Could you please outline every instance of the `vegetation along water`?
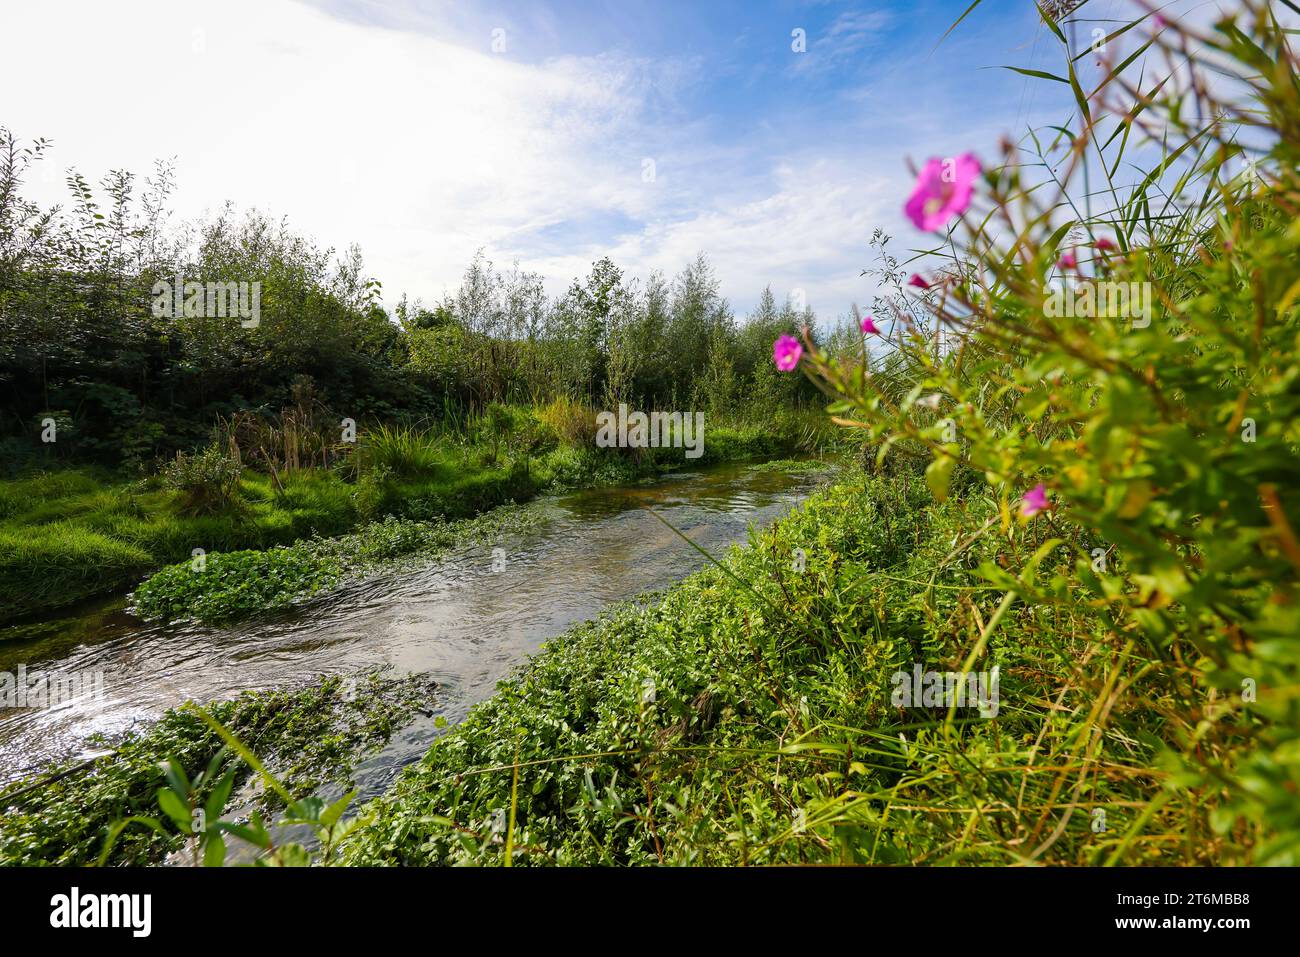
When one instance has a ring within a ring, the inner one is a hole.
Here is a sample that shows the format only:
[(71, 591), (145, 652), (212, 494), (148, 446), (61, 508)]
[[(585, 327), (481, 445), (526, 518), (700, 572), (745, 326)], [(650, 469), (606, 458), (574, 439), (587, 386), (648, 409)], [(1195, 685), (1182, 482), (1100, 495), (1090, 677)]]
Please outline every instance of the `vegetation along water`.
[[(0, 129), (0, 694), (44, 705), (0, 708), (0, 864), (635, 865), (900, 864), (1297, 865), (1300, 856), (1300, 96), (1293, 32), (1270, 3), (1248, 0), (1213, 18), (1142, 13), (1102, 33), (1124, 58), (1077, 41), (1069, 3), (1040, 6), (1041, 38), (1061, 54), (1054, 70), (1011, 68), (1060, 99), (1062, 116), (984, 155), (959, 151), (922, 162), (898, 204), (923, 246), (907, 254), (880, 230), (873, 239), (872, 304), (831, 321), (768, 288), (737, 318), (704, 254), (675, 274), (634, 277), (604, 256), (556, 296), (539, 275), (477, 256), (442, 301), (386, 300), (355, 249), (338, 255), (265, 214), (224, 209), (180, 231), (166, 223), (173, 172), (165, 163), (142, 183), (119, 171), (94, 187), (73, 170), (66, 207), (45, 208), (23, 192), (54, 147)], [(255, 295), (206, 283), (256, 277)]]

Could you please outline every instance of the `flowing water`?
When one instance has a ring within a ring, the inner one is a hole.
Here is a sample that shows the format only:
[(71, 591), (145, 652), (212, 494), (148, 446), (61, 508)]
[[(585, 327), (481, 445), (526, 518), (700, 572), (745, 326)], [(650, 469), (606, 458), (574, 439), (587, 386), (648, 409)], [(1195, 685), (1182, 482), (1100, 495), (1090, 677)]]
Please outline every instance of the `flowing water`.
[(437, 716), (453, 724), (546, 641), (618, 601), (671, 584), (701, 567), (707, 559), (644, 509), (649, 507), (713, 556), (746, 539), (749, 527), (766, 525), (807, 496), (820, 477), (730, 465), (693, 473), (677, 473), (651, 484), (546, 497), (534, 503), (543, 519), (527, 532), (451, 553), (429, 563), (351, 585), (277, 615), (222, 629), (192, 624), (148, 625), (129, 615), (119, 599), (25, 632), (29, 637), (0, 641), (0, 672), (14, 673), (21, 663), (31, 675), (103, 674), (102, 691), (52, 708), (0, 710), (0, 784), (25, 776), (51, 762), (86, 756), (88, 736), (97, 731), (112, 737), (183, 702), (230, 698), (245, 690), (290, 685), (324, 674), (349, 674), (378, 666), (391, 666), (394, 675), (421, 672), (437, 683), (430, 717), (420, 716), (356, 769), (363, 798), (380, 792), (403, 765), (420, 757), (438, 733)]

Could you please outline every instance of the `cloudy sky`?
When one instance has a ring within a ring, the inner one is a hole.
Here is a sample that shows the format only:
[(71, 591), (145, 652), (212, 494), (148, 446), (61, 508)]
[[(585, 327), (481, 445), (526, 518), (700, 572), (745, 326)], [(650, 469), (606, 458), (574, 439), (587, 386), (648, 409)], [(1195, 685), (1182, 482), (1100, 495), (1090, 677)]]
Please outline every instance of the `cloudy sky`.
[[(905, 161), (971, 151), (992, 158), (1000, 134), (1069, 118), (1068, 89), (997, 69), (1002, 64), (1058, 69), (1059, 55), (1029, 0), (986, 0), (953, 34), (938, 42), (969, 0), (871, 0), (867, 2), (534, 0), (447, 3), (436, 0), (135, 0), (128, 4), (44, 0), (4, 6), (0, 19), (7, 79), (0, 93), (0, 122), (22, 138), (50, 137), (55, 149), (30, 191), (45, 202), (61, 201), (63, 169), (73, 165), (94, 181), (114, 166), (147, 174), (156, 158), (176, 158), (178, 215), (196, 218), (228, 201), (273, 213), (326, 246), (359, 245), (390, 306), (402, 292), (430, 301), (455, 288), (474, 251), (542, 273), (555, 293), (605, 254), (633, 275), (677, 271), (700, 250), (708, 254), (734, 307), (746, 312), (769, 283), (780, 299), (799, 288), (821, 316), (832, 316), (870, 295), (858, 273), (872, 261), (867, 239), (878, 225), (904, 250), (926, 242), (900, 215), (911, 180)], [(1127, 0), (1092, 0), (1086, 16), (1106, 27)]]

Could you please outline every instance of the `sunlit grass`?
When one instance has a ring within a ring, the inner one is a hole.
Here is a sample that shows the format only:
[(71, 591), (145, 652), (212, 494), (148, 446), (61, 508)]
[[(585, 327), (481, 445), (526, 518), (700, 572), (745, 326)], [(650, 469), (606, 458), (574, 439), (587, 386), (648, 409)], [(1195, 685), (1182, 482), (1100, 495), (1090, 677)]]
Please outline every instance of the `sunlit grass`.
[[(503, 504), (528, 500), (546, 488), (571, 488), (627, 482), (676, 467), (769, 456), (791, 451), (803, 434), (790, 421), (777, 427), (738, 420), (707, 425), (703, 457), (684, 461), (681, 449), (599, 450), (575, 425), (591, 412), (583, 407), (553, 403), (537, 415), (525, 407), (503, 407), (492, 417), (470, 416), (448, 423), (426, 423), (419, 427), (380, 425), (363, 431), (351, 461), (337, 469), (307, 469), (273, 477), (245, 467), (233, 506), (212, 514), (188, 515), (179, 494), (164, 488), (158, 478), (128, 482), (99, 471), (70, 469), (0, 483), (0, 619), (65, 606), (86, 598), (125, 591), (160, 566), (189, 561), (196, 548), (210, 554), (285, 545), (314, 536), (336, 536), (388, 515), (418, 519), (468, 518)], [(556, 418), (562, 406), (568, 425)]]

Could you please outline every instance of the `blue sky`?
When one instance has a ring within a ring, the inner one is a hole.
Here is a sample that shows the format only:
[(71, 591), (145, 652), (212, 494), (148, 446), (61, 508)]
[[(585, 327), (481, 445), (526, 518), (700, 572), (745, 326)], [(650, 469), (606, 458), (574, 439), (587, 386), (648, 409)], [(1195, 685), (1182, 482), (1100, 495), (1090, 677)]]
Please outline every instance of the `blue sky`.
[[(64, 166), (75, 165), (93, 179), (115, 165), (146, 172), (156, 157), (176, 157), (180, 215), (198, 217), (229, 200), (279, 215), (327, 246), (359, 245), (391, 304), (402, 291), (430, 302), (453, 290), (474, 251), (481, 248), (498, 264), (541, 272), (555, 294), (604, 254), (635, 276), (677, 271), (700, 250), (708, 254), (737, 313), (750, 309), (766, 284), (782, 299), (798, 290), (824, 318), (871, 298), (860, 271), (871, 262), (868, 239), (877, 225), (893, 235), (900, 251), (926, 242), (900, 215), (912, 179), (905, 162), (970, 151), (991, 160), (1000, 135), (1069, 116), (1068, 90), (997, 69), (1002, 63), (1056, 69), (1057, 53), (1029, 0), (987, 0), (936, 49), (939, 39), (969, 1), (650, 3), (566, 0), (457, 4), (409, 0), (224, 0), (142, 0), (133, 22), (96, 3), (50, 0), (1, 14), (18, 35), (64, 35), (67, 21), (84, 25), (57, 48), (34, 42), (15, 46), (9, 72), (56, 78), (0, 100), (0, 121), (22, 136), (54, 138), (53, 173), (34, 185), (44, 198), (57, 199)], [(1127, 0), (1091, 0), (1090, 17), (1118, 16)], [(805, 30), (806, 52), (792, 49), (795, 29)]]

